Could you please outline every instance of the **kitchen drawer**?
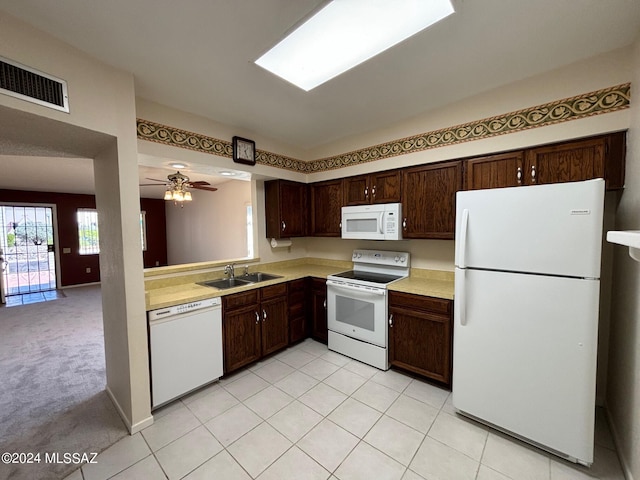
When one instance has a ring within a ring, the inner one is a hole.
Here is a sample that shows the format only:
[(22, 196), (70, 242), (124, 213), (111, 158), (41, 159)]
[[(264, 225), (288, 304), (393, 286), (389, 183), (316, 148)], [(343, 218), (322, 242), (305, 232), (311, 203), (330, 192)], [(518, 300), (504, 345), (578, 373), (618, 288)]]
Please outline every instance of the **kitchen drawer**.
[(287, 293), (287, 286), (285, 282), (278, 284), (261, 288), (261, 299), (266, 299), (281, 296), (285, 296)]
[(449, 316), (451, 314), (452, 302), (450, 300), (412, 294), (408, 294), (394, 291), (389, 291), (389, 304), (393, 303), (395, 305), (425, 311), (432, 313), (440, 314)]
[(255, 289), (244, 292), (221, 297), (223, 298), (223, 308), (225, 312), (245, 307), (248, 305), (255, 305), (259, 303), (259, 289)]
[(306, 279), (300, 279), (289, 282), (288, 286), (289, 300), (290, 303), (303, 303), (306, 298), (306, 288), (307, 284)]

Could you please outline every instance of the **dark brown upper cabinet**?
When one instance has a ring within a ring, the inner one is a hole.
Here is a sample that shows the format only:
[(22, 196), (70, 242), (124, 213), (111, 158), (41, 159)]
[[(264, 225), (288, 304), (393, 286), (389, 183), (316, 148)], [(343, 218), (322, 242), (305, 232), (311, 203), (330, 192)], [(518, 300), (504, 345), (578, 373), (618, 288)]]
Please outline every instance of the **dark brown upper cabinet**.
[(506, 153), (465, 160), (465, 190), (487, 189), (491, 188), (512, 187), (522, 185), (524, 180), (524, 151)]
[(329, 237), (341, 237), (341, 212), (343, 192), (343, 183), (342, 179), (314, 183), (310, 185), (311, 222), (310, 231), (310, 235), (314, 236)]
[(581, 181), (597, 178), (605, 178), (607, 191), (623, 188), (624, 184), (625, 148), (625, 131), (612, 134), (543, 146), (515, 152), (504, 153), (465, 160), (465, 190)]
[(344, 201), (344, 206), (383, 203), (392, 203), (401, 201), (401, 185), (402, 177), (401, 170), (386, 171), (352, 177), (348, 177), (344, 179)]
[(266, 238), (285, 238), (307, 236), (307, 184), (284, 180), (274, 180), (265, 182)]
[(580, 181), (598, 178), (605, 178), (606, 186), (609, 190), (622, 188), (624, 184), (624, 177), (625, 137), (624, 133), (618, 133), (598, 137), (529, 149), (525, 153), (524, 182), (529, 185)]
[(404, 169), (402, 181), (403, 238), (414, 238), (453, 239), (455, 231), (455, 196), (457, 191), (462, 189), (462, 161), (448, 161)]

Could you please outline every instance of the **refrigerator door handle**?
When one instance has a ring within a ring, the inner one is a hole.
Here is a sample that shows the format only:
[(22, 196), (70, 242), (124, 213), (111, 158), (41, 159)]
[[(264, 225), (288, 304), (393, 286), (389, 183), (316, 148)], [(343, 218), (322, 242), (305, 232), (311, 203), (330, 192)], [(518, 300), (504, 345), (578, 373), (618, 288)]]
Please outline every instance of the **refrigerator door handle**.
[(466, 245), (468, 224), (469, 210), (467, 209), (463, 209), (462, 213), (460, 233), (460, 238), (458, 244), (458, 256), (457, 254), (459, 268), (466, 268)]

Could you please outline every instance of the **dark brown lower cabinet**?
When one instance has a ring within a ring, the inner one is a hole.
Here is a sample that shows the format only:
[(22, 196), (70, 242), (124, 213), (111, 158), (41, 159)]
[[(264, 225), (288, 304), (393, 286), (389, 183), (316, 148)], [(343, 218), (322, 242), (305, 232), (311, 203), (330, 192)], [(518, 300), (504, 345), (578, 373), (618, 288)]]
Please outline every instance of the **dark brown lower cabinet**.
[(257, 360), (261, 357), (261, 326), (258, 312), (259, 306), (259, 291), (258, 289), (223, 297), (223, 332), (224, 354), (224, 372), (229, 373)]
[(255, 361), (264, 356), (286, 347), (289, 341), (288, 312), (287, 285), (283, 283), (230, 295), (223, 297), (223, 332), (224, 354), (224, 369), (225, 375)]
[(288, 299), (289, 303), (288, 307), (289, 321), (289, 343), (293, 344), (302, 340), (308, 337), (309, 333), (307, 317), (307, 286), (308, 284), (307, 279), (301, 279), (288, 282)]
[(310, 293), (311, 323), (311, 335), (314, 339), (322, 342), (326, 344), (328, 341), (327, 314), (326, 302), (327, 298), (326, 285), (326, 281), (318, 278), (312, 278), (311, 281)]
[(288, 307), (287, 287), (286, 283), (282, 283), (271, 286), (260, 288), (261, 300), (261, 311), (262, 315), (261, 324), (261, 339), (262, 347), (261, 352), (262, 356), (275, 352), (288, 346), (289, 342)]
[(453, 301), (449, 300), (389, 291), (389, 364), (419, 374), (439, 382), (450, 388), (452, 373), (452, 344), (453, 336), (452, 323)]

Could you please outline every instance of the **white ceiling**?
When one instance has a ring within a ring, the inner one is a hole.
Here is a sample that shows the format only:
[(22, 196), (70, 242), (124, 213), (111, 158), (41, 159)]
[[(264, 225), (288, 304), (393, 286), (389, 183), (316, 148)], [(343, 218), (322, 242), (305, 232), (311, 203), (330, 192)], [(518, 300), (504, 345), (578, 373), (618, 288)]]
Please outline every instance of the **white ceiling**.
[(0, 0), (0, 8), (116, 67), (134, 73), (137, 96), (203, 116), (236, 128), (244, 136), (256, 133), (301, 149), (308, 149), (392, 124), (478, 93), (632, 43), (640, 29), (640, 0), (454, 0), (455, 14), (350, 71), (306, 93), (254, 65), (253, 61), (324, 2), (319, 0), (133, 0), (87, 1), (83, 0)]
[[(84, 158), (53, 157), (47, 156), (30, 156), (0, 155), (1, 172), (0, 177), (0, 189), (56, 192), (86, 194), (94, 194), (94, 181), (93, 160)], [(157, 183), (158, 186), (148, 186), (140, 187), (140, 195), (144, 198), (163, 198), (165, 190), (163, 183), (148, 180), (155, 179), (165, 181), (168, 174), (175, 173), (177, 169), (140, 166), (139, 171), (140, 184), (148, 184)], [(222, 177), (215, 172), (203, 173), (188, 167), (180, 171), (188, 176), (193, 181), (208, 181), (213, 187), (218, 187), (223, 183), (232, 180), (248, 180), (250, 176), (238, 171), (236, 177)], [(42, 176), (42, 172), (48, 172), (46, 176)]]

